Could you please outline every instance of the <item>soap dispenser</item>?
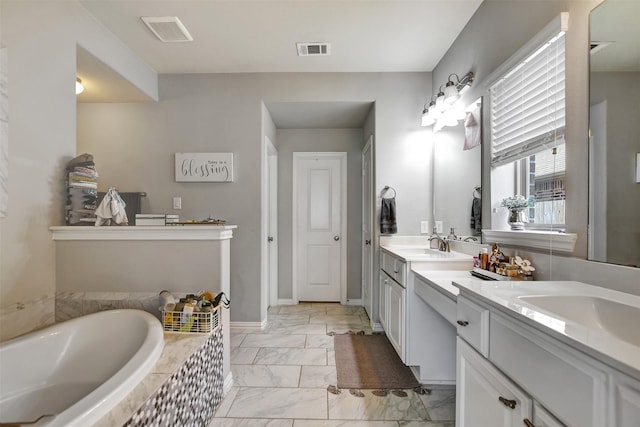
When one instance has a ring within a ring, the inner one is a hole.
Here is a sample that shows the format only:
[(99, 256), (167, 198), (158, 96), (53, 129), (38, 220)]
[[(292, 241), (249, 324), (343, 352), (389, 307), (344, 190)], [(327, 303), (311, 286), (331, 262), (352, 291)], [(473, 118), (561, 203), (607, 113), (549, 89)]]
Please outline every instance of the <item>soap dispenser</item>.
[(456, 237), (454, 227), (453, 227), (450, 228), (450, 233), (447, 237), (448, 240), (457, 240), (457, 235)]

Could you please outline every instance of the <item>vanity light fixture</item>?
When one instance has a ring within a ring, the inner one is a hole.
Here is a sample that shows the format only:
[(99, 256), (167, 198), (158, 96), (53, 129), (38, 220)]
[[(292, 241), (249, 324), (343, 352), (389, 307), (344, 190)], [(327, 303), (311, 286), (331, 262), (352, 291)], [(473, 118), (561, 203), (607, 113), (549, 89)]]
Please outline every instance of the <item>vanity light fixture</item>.
[(446, 114), (461, 96), (465, 90), (469, 88), (474, 80), (474, 73), (470, 71), (460, 79), (458, 75), (454, 73), (449, 75), (447, 83), (441, 86), (437, 94), (435, 104), (433, 101), (433, 96), (429, 107), (425, 107), (422, 111), (422, 126), (430, 126), (438, 122), (442, 121), (433, 131), (437, 131), (441, 129), (445, 126), (454, 126), (458, 124), (452, 122), (455, 120), (460, 120), (465, 117), (460, 118), (460, 112)]
[(426, 103), (423, 110), (421, 122), (421, 126), (425, 127), (426, 126), (430, 126), (434, 124), (435, 122), (432, 117), (429, 113), (429, 106), (428, 108)]
[(443, 113), (445, 111), (447, 106), (446, 105), (444, 101), (445, 100), (445, 96), (443, 91), (442, 86), (440, 86), (439, 91), (436, 98), (436, 108), (440, 111), (438, 112)]
[(421, 126), (425, 127), (426, 126), (432, 126), (436, 121), (441, 113), (437, 110), (435, 106), (435, 102), (432, 97), (430, 102), (427, 108), (426, 103), (423, 110), (422, 117)]
[(76, 95), (77, 95), (83, 92), (84, 91), (84, 87), (82, 83), (82, 80), (78, 77), (77, 76), (76, 81), (75, 91)]

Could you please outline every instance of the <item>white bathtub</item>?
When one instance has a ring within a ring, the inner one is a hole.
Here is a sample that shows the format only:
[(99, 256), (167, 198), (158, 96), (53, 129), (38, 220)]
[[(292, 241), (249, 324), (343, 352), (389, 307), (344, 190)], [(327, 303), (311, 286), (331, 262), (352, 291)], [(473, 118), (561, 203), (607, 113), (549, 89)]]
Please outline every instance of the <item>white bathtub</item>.
[(142, 310), (109, 310), (77, 318), (7, 341), (0, 346), (0, 423), (33, 421), (44, 415), (54, 415), (43, 418), (37, 426), (89, 426), (95, 423), (131, 391), (150, 371), (160, 356), (164, 345), (162, 326), (157, 318)]

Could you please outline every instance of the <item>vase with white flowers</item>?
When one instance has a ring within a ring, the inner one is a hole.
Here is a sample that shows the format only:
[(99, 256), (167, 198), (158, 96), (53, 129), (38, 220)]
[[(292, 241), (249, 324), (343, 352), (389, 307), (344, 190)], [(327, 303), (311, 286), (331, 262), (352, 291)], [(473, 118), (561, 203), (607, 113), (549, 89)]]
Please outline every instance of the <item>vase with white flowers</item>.
[(521, 195), (515, 195), (515, 196), (504, 198), (501, 203), (501, 206), (508, 208), (509, 212), (508, 221), (507, 221), (511, 228), (511, 230), (517, 230), (519, 231), (524, 230), (525, 226), (528, 222), (528, 219), (526, 211), (527, 207), (531, 206), (532, 202), (532, 198), (528, 198), (528, 199)]

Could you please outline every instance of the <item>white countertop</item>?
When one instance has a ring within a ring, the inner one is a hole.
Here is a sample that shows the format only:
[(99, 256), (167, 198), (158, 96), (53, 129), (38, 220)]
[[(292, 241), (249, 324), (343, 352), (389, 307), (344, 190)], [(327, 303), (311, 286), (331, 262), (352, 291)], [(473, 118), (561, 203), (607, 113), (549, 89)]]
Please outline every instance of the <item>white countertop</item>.
[(384, 245), (380, 247), (382, 250), (401, 258), (406, 262), (421, 261), (446, 262), (455, 262), (467, 260), (472, 261), (473, 257), (466, 254), (455, 252), (446, 252), (435, 249), (429, 249), (428, 247), (415, 245)]
[[(640, 379), (640, 312), (640, 296), (633, 295), (579, 282), (546, 281), (532, 282), (511, 282), (485, 281), (472, 278), (453, 278), (452, 285), (460, 289), (461, 293), (470, 292), (485, 302), (503, 311), (517, 314), (519, 319), (533, 327), (546, 333), (636, 378)], [(433, 276), (433, 272), (429, 272), (426, 277)]]
[(447, 296), (455, 300), (459, 292), (459, 288), (453, 285), (454, 280), (464, 279), (475, 280), (482, 280), (480, 279), (474, 279), (471, 275), (469, 271), (452, 270), (434, 271), (430, 271), (413, 269), (414, 274), (420, 277), (432, 285), (437, 290), (443, 293)]

